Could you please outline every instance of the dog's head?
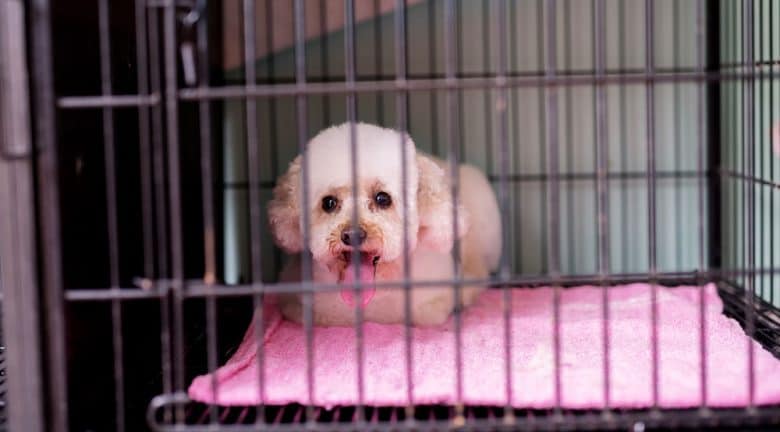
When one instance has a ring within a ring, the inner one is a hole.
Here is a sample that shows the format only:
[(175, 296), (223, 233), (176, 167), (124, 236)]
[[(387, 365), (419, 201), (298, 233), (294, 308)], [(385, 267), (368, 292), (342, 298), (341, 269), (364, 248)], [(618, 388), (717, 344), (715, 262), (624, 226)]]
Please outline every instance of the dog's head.
[[(308, 221), (310, 234), (308, 247), (314, 259), (324, 265), (343, 282), (354, 253), (360, 253), (360, 262), (367, 266), (395, 262), (404, 256), (404, 200), (406, 205), (407, 247), (411, 251), (418, 247), (425, 247), (444, 252), (449, 251), (453, 243), (453, 203), (448, 175), (433, 159), (417, 152), (412, 138), (395, 131), (366, 124), (344, 124), (322, 131), (309, 142), (306, 151), (306, 173), (304, 177), (303, 157), (298, 156), (279, 180), (268, 208), (270, 224), (276, 243), (288, 253), (301, 252), (304, 247), (303, 222)], [(354, 130), (356, 154), (356, 183), (354, 192), (352, 180), (351, 134)], [(467, 230), (467, 216), (464, 208), (458, 207), (459, 236)], [(303, 177), (308, 179), (308, 201), (303, 202)], [(357, 226), (352, 226), (355, 207), (357, 211)], [(402, 142), (405, 147), (406, 161), (402, 159)], [(406, 166), (406, 182), (402, 181)]]

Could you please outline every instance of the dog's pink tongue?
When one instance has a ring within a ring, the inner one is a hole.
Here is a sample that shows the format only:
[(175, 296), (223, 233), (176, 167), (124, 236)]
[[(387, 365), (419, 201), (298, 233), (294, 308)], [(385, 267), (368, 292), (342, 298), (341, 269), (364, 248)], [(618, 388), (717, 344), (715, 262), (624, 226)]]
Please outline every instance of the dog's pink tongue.
[[(374, 295), (376, 290), (374, 282), (374, 266), (369, 263), (360, 263), (360, 279), (362, 291), (360, 295), (362, 299), (362, 306), (366, 305), (370, 302)], [(355, 292), (353, 287), (341, 289), (341, 296), (343, 301), (350, 306), (354, 306), (355, 302)], [(355, 268), (354, 264), (349, 264), (344, 272), (343, 284), (353, 284), (355, 281)]]

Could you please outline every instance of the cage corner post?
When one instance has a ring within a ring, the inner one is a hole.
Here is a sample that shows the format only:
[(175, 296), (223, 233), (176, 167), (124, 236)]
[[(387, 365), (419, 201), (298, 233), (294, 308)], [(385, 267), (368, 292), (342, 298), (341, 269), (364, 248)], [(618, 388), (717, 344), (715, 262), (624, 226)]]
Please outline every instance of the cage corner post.
[(37, 212), (36, 217), (39, 231), (38, 244), (42, 246), (39, 250), (39, 281), (41, 285), (39, 291), (43, 297), (40, 302), (40, 310), (45, 311), (41, 322), (45, 339), (42, 344), (44, 356), (43, 361), (45, 365), (44, 388), (46, 427), (53, 432), (65, 432), (68, 426), (67, 373), (66, 365), (64, 288), (62, 270), (61, 234), (59, 213), (60, 203), (58, 156), (56, 137), (52, 20), (49, 0), (33, 0), (28, 3), (28, 46), (35, 58), (30, 64), (30, 84), (31, 118), (30, 129), (35, 150), (35, 180)]
[(2, 291), (2, 329), (9, 348), (4, 354), (8, 366), (6, 398), (9, 430), (35, 432), (44, 430), (43, 382), (42, 373), (37, 281), (32, 156), (32, 139), (29, 126), (30, 122), (25, 37), (25, 4), (20, 0), (0, 0), (0, 287)]

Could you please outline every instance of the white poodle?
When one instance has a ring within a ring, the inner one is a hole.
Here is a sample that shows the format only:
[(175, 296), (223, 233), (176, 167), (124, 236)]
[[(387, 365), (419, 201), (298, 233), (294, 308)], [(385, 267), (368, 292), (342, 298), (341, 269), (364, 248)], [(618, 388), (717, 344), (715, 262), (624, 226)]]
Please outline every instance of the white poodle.
[[(357, 200), (353, 199), (350, 147), (350, 123), (323, 130), (308, 143), (307, 152), (309, 189), (308, 202), (302, 202), (302, 157), (298, 156), (279, 180), (268, 208), (270, 225), (277, 245), (292, 255), (281, 275), (281, 281), (300, 281), (300, 253), (303, 249), (302, 214), (306, 211), (310, 228), (309, 251), (312, 257), (314, 282), (351, 284), (340, 291), (319, 291), (314, 294), (313, 309), (314, 323), (318, 325), (351, 325), (355, 319), (354, 284), (356, 270), (352, 255), (357, 252), (362, 286), (360, 306), (365, 320), (382, 323), (404, 323), (404, 289), (403, 200), (406, 198), (409, 260), (411, 280), (411, 322), (416, 325), (436, 325), (444, 322), (456, 306), (452, 284), (415, 286), (418, 281), (446, 281), (454, 278), (453, 257), (453, 213), (451, 187), (445, 162), (417, 151), (411, 137), (403, 136), (407, 159), (402, 161), (401, 136), (397, 131), (362, 123), (354, 125), (357, 153)], [(459, 170), (458, 231), (463, 278), (485, 278), (498, 266), (502, 241), (499, 210), (494, 193), (485, 176), (473, 166), (461, 165)], [(280, 308), (287, 319), (302, 322), (301, 293), (279, 295)], [(483, 286), (464, 286), (462, 290), (462, 306), (469, 306)], [(374, 282), (399, 282), (398, 288), (375, 288)], [(358, 228), (353, 230), (352, 219), (354, 205), (358, 205)], [(402, 163), (407, 167), (406, 195), (403, 191)]]

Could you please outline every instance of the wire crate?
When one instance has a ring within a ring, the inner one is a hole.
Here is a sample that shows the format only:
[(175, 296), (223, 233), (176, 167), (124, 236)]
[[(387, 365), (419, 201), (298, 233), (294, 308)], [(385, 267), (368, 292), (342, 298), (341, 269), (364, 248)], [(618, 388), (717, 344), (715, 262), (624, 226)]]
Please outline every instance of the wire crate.
[[(225, 407), (191, 401), (186, 390), (196, 376), (215, 371), (234, 354), (258, 306), (272, 293), (310, 293), (328, 288), (313, 282), (283, 283), (277, 279), (284, 255), (273, 243), (264, 209), (280, 174), (317, 132), (335, 123), (362, 121), (408, 132), (423, 151), (482, 168), (496, 191), (504, 229), (500, 270), (480, 282), (493, 289), (552, 286), (556, 293), (585, 284), (604, 289), (642, 281), (655, 287), (716, 284), (724, 315), (737, 320), (747, 335), (780, 360), (780, 4), (773, 0), (249, 0), (135, 0), (127, 3), (102, 0), (0, 0), (0, 279), (2, 283), (3, 341), (0, 386), (0, 424), (12, 430), (151, 430), (160, 431), (271, 430), (457, 430), (768, 429), (780, 426), (780, 407), (753, 404), (725, 409), (702, 404), (686, 409), (663, 409), (655, 396), (652, 406), (634, 410), (609, 404), (588, 411), (557, 406), (541, 409), (463, 404), (384, 406), (361, 404), (331, 408), (310, 403)], [(690, 376), (706, 389), (706, 344), (700, 337), (700, 368)], [(650, 346), (657, 375), (658, 345)], [(604, 300), (604, 329), (609, 327), (608, 303)], [(745, 377), (751, 390), (762, 376)], [(655, 341), (657, 309), (651, 306)], [(451, 317), (460, 330), (461, 311)], [(746, 350), (752, 372), (753, 347)], [(311, 340), (310, 321), (302, 327)]]

